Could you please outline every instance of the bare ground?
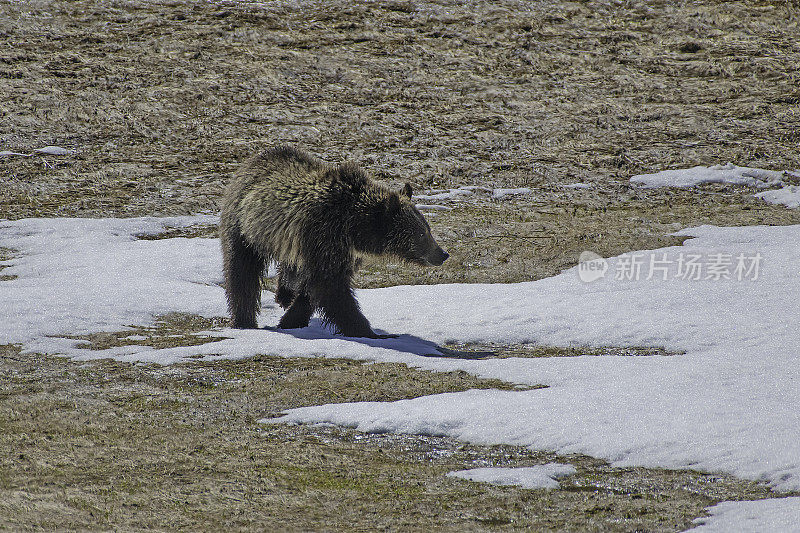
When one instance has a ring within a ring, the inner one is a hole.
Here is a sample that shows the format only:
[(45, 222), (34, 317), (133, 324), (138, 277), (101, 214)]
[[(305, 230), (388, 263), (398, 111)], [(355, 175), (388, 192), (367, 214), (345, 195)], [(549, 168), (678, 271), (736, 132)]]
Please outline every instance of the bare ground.
[[(0, 219), (39, 216), (137, 216), (214, 212), (228, 176), (248, 153), (277, 142), (296, 143), (331, 161), (352, 159), (390, 183), (412, 182), (417, 190), (468, 185), (533, 188), (533, 195), (500, 202), (485, 198), (450, 205), (431, 218), (434, 231), (452, 257), (442, 269), (424, 271), (391, 264), (371, 264), (359, 277), (361, 287), (413, 283), (519, 281), (551, 275), (572, 264), (585, 248), (607, 255), (680, 243), (670, 233), (690, 225), (800, 224), (799, 212), (765, 204), (740, 187), (712, 186), (682, 191), (634, 189), (627, 183), (631, 175), (670, 168), (727, 162), (776, 170), (800, 168), (798, 9), (794, 2), (475, 2), (465, 5), (442, 2), (172, 2), (0, 1), (0, 150), (27, 152), (49, 144), (77, 150), (73, 156), (0, 157)], [(559, 457), (512, 447), (479, 447), (430, 437), (362, 435), (345, 429), (260, 425), (255, 421), (290, 407), (340, 401), (388, 400), (480, 386), (506, 387), (462, 374), (428, 374), (401, 366), (265, 357), (239, 362), (197, 362), (169, 367), (102, 362), (81, 363), (20, 352), (17, 346), (0, 346), (0, 529), (331, 529), (422, 529), (681, 530), (717, 500), (770, 497), (764, 486), (705, 473), (615, 468), (588, 457)], [(526, 465), (555, 460), (575, 464), (579, 472), (552, 493), (474, 484), (442, 477), (449, 470), (489, 465)], [(192, 317), (172, 317), (141, 331), (149, 343), (190, 342), (190, 332), (214, 325)], [(576, 353), (544, 347), (453, 346), (456, 354), (562, 356)], [(120, 334), (89, 338), (99, 347), (119, 342)], [(670, 355), (646, 346), (628, 355)], [(622, 352), (612, 347), (587, 350), (598, 356)], [(590, 189), (564, 188), (575, 181), (592, 184)]]

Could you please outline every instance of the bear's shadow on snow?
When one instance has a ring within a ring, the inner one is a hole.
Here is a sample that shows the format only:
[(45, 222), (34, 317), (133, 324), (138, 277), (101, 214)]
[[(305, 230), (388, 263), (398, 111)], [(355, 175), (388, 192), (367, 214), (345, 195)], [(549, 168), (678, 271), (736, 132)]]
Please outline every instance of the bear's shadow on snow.
[[(324, 325), (320, 319), (313, 318), (308, 327), (295, 329), (281, 329), (274, 326), (267, 326), (263, 329), (292, 336), (298, 339), (309, 340), (343, 340), (358, 343), (377, 348), (385, 348), (414, 355), (425, 357), (453, 358), (458, 359), (483, 359), (496, 356), (497, 352), (485, 351), (467, 351), (455, 350), (440, 346), (435, 343), (413, 335), (405, 334), (392, 338), (384, 338), (380, 339), (353, 337), (345, 337), (336, 334)], [(387, 334), (391, 332), (375, 329), (377, 334)]]

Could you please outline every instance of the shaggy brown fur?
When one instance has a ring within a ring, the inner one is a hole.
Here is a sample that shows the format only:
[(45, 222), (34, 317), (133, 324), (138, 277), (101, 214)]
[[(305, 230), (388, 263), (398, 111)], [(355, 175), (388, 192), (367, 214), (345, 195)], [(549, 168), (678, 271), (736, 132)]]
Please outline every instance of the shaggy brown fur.
[(260, 304), (260, 280), (266, 266), (272, 261), (278, 262), (279, 274), (275, 299), (286, 311), (279, 324), (280, 329), (306, 327), (315, 310), (320, 310), (324, 321), (346, 337), (378, 337), (360, 310), (352, 292), (351, 281), (363, 255), (392, 255), (417, 264), (441, 265), (448, 256), (433, 239), (429, 226), (411, 201), (412, 189), (408, 183), (399, 194), (372, 180), (357, 166), (349, 162), (335, 167), (292, 147), (281, 147), (264, 151), (243, 165), (226, 191), (221, 217), (220, 236), (224, 257), (225, 285), (233, 327), (254, 329)]

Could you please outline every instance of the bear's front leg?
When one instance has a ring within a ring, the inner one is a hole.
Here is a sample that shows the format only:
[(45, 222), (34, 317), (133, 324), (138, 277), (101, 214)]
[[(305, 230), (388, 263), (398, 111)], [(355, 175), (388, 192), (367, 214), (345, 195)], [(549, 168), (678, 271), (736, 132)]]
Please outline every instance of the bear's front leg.
[(372, 329), (367, 319), (360, 310), (350, 287), (336, 289), (326, 288), (319, 296), (319, 306), (323, 315), (324, 322), (334, 326), (339, 334), (349, 337), (386, 338), (396, 337), (392, 335), (377, 335)]

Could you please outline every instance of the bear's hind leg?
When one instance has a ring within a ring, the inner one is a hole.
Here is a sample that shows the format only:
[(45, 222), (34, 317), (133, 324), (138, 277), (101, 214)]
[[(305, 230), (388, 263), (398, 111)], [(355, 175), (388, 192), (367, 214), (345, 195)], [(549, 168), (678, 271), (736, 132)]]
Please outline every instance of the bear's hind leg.
[(287, 309), (291, 306), (297, 294), (297, 274), (295, 269), (281, 262), (278, 267), (278, 273), (276, 282), (275, 300), (282, 308)]
[(314, 311), (314, 307), (306, 293), (301, 291), (297, 295), (289, 308), (279, 322), (278, 327), (282, 329), (290, 329), (307, 327)]
[(278, 285), (276, 289), (275, 296), (275, 302), (285, 309), (289, 308), (294, 300), (295, 296), (294, 292), (292, 290), (285, 286)]
[(256, 316), (260, 307), (261, 279), (266, 263), (265, 259), (244, 240), (236, 227), (222, 235), (223, 246), (226, 294), (233, 328), (257, 328)]

